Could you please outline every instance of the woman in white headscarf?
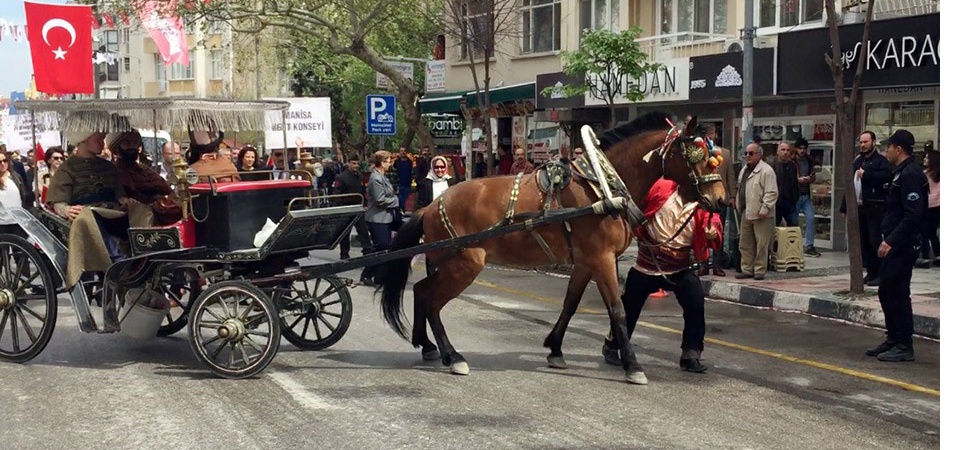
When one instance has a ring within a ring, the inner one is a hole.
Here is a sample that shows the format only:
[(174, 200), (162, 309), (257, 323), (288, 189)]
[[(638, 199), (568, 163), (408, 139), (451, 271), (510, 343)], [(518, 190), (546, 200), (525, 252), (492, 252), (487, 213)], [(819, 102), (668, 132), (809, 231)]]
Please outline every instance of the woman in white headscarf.
[(417, 210), (428, 205), (436, 199), (452, 185), (453, 179), (448, 170), (449, 166), (448, 160), (442, 156), (436, 156), (430, 161), (431, 169), (428, 174), (422, 181), (420, 186), (418, 186), (418, 193), (415, 208)]

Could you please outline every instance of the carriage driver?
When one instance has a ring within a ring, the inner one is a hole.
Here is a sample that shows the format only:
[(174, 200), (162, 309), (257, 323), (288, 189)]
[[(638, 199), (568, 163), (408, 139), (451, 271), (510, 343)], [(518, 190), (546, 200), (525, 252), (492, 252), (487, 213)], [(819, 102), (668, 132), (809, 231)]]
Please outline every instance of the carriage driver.
[[(685, 371), (700, 373), (707, 369), (701, 362), (705, 333), (704, 294), (701, 282), (694, 271), (690, 270), (692, 249), (697, 262), (707, 260), (709, 247), (717, 250), (721, 245), (722, 225), (718, 215), (703, 210), (696, 202), (684, 203), (678, 191), (677, 183), (661, 178), (652, 187), (646, 198), (644, 214), (649, 221), (635, 232), (638, 240), (638, 256), (635, 264), (629, 271), (622, 299), (626, 316), (627, 336), (631, 337), (643, 307), (649, 295), (661, 289), (673, 291), (683, 311), (684, 326), (681, 347), (680, 368)], [(611, 331), (601, 349), (608, 364), (620, 365), (619, 346)]]

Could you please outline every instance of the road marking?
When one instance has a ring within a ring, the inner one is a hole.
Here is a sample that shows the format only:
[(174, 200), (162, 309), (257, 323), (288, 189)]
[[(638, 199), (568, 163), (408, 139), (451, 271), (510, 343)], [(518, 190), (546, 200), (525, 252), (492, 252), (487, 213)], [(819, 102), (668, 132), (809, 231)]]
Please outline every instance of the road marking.
[[(925, 387), (906, 382), (817, 361), (805, 359), (766, 350), (720, 340), (711, 338), (705, 338), (705, 342), (720, 346), (743, 351), (834, 372), (865, 380), (878, 382), (908, 390), (940, 397), (940, 390)], [(480, 280), (476, 280), (473, 284), (542, 302), (562, 306), (563, 300), (542, 296)], [(680, 335), (683, 331), (642, 321), (637, 321), (636, 325), (655, 330)], [(578, 311), (590, 314), (604, 314), (606, 312), (579, 306)]]
[(278, 385), (298, 403), (303, 407), (314, 410), (334, 410), (341, 409), (336, 406), (332, 405), (316, 394), (308, 390), (300, 383), (294, 380), (286, 374), (279, 372), (272, 371), (266, 375)]

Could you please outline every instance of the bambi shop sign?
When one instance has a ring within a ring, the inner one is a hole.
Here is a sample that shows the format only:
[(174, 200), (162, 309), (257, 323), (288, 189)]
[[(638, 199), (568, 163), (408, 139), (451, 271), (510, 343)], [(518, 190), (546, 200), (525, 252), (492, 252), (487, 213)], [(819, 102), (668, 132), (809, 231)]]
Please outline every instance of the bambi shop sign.
[[(618, 104), (631, 103), (624, 95), (633, 87), (644, 93), (644, 98), (637, 103), (677, 101), (689, 100), (689, 58), (679, 58), (661, 62), (661, 66), (658, 70), (650, 72), (644, 78), (640, 79), (629, 77), (621, 77), (614, 82), (619, 86), (619, 93), (614, 99), (614, 103)], [(586, 106), (607, 105), (600, 91), (591, 91), (586, 94), (585, 101)], [(595, 85), (601, 88), (602, 82), (596, 82)]]
[(461, 117), (454, 115), (431, 115), (426, 117), (427, 123), (433, 137), (436, 138), (457, 138), (461, 136), (464, 128), (464, 124)]

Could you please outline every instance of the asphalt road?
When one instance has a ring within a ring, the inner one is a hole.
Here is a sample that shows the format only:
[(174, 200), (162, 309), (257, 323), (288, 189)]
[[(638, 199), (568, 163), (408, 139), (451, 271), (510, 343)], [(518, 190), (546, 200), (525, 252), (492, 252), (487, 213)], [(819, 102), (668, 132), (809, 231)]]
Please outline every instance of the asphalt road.
[(0, 438), (3, 448), (395, 448), (556, 448), (909, 449), (939, 448), (939, 343), (916, 341), (917, 362), (891, 365), (863, 356), (863, 349), (881, 341), (882, 332), (798, 314), (775, 312), (715, 301), (707, 302), (706, 375), (679, 371), (680, 309), (672, 298), (649, 301), (634, 339), (651, 384), (641, 387), (624, 383), (622, 370), (602, 363), (599, 349), (609, 323), (595, 287), (590, 287), (564, 342), (568, 370), (548, 369), (542, 343), (558, 314), (566, 280), (556, 276), (489, 267), (469, 290), (448, 305), (442, 316), (454, 346), (470, 361), (470, 376), (453, 376), (437, 362), (423, 362), (419, 353), (384, 325), (371, 289), (353, 288), (355, 314), (350, 331), (336, 346), (321, 352), (300, 352), (284, 341), (276, 360), (257, 378), (237, 381), (217, 379), (192, 356), (184, 331), (171, 338), (139, 342), (121, 335), (81, 334), (65, 302), (51, 343), (35, 360), (23, 365), (0, 363)]

